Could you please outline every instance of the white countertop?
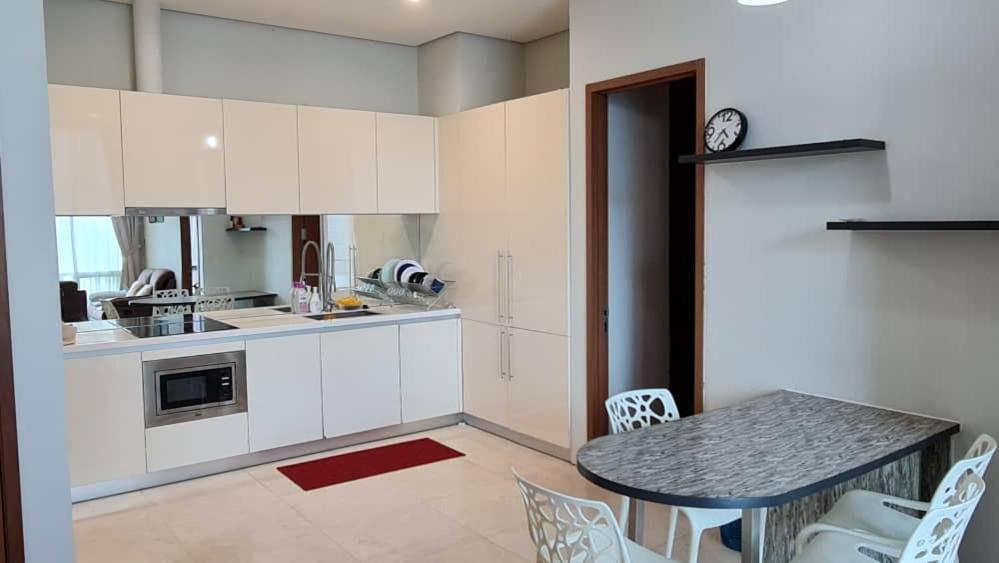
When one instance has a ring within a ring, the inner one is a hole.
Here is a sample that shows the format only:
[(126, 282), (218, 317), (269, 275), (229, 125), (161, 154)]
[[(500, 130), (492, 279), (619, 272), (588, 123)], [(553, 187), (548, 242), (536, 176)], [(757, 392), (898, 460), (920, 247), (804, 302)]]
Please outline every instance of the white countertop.
[(138, 338), (108, 321), (92, 321), (72, 323), (79, 331), (74, 344), (63, 345), (65, 359), (79, 357), (150, 350), (221, 341), (226, 341), (301, 333), (335, 331), (363, 326), (415, 322), (444, 318), (455, 318), (460, 316), (460, 309), (438, 309), (429, 311), (409, 306), (372, 307), (372, 310), (380, 314), (324, 321), (313, 320), (301, 315), (280, 312), (271, 307), (240, 309), (208, 313), (203, 316), (226, 323), (237, 328), (230, 330), (193, 334), (176, 335), (148, 338)]

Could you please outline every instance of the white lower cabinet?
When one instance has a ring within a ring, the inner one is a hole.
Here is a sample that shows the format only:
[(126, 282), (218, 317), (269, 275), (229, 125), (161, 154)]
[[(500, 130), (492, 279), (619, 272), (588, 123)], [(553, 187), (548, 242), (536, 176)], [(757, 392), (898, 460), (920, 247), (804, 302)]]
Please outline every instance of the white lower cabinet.
[(249, 450), (253, 452), (317, 440), (323, 437), (322, 375), (319, 333), (248, 341), (246, 346), (249, 435)]
[(326, 333), (322, 335), (322, 387), (324, 432), (326, 437), (335, 437), (400, 424), (401, 420), (399, 342), (399, 326), (394, 325)]
[(146, 429), (146, 456), (148, 471), (152, 472), (232, 457), (249, 453), (247, 413), (239, 413), (230, 415)]
[(402, 417), (403, 423), (460, 413), (460, 366), (458, 320), (450, 319), (439, 321), (400, 325), (400, 338)]
[(508, 424), (512, 430), (566, 448), (570, 446), (568, 368), (568, 337), (512, 328), (507, 330), (508, 368)]
[(65, 366), (69, 458), (71, 486), (78, 486), (124, 478), (146, 473), (146, 466), (141, 356), (137, 353), (83, 359), (67, 360)]
[(503, 426), (507, 426), (507, 387), (504, 373), (505, 359), (505, 328), (492, 324), (462, 319), (462, 350), (464, 411), (468, 414)]

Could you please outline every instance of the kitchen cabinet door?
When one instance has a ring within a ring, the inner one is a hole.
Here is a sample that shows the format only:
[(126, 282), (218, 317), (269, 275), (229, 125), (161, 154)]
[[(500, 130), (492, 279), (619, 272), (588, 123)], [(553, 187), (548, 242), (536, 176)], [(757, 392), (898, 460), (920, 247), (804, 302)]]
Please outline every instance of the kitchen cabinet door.
[(125, 207), (175, 207), (226, 208), (223, 120), (221, 100), (216, 99), (121, 91), (121, 104), (125, 199)]
[(300, 209), (302, 214), (377, 214), (376, 114), (372, 112), (298, 106), (300, 194)]
[(460, 360), (459, 325), (456, 319), (400, 325), (402, 423), (427, 419), (461, 412), (460, 403)]
[(79, 486), (136, 476), (146, 472), (145, 430), (143, 402), (141, 357), (138, 353), (69, 360), (65, 361), (65, 379), (69, 459), (71, 486)]
[(503, 295), (506, 283), (505, 254), (508, 247), (507, 232), (509, 228), (505, 182), (505, 115), (504, 104), (495, 104), (461, 113), (460, 136), (460, 183), (462, 190), (461, 201), (463, 278), (457, 280), (461, 286), (459, 305), (465, 318), (483, 322), (503, 322), (505, 302)]
[(150, 428), (146, 430), (146, 444), (147, 464), (149, 472), (158, 471), (249, 454), (247, 412)]
[[(427, 215), (420, 218), (421, 262), (429, 272), (434, 272), (439, 278), (449, 280), (465, 280), (462, 259), (462, 239), (460, 161), (460, 114), (453, 114), (438, 119), (438, 196), (440, 213), (436, 215)], [(456, 303), (460, 303), (463, 283), (458, 283), (449, 289), (448, 299)]]
[(123, 215), (124, 209), (120, 99), (119, 92), (114, 90), (58, 85), (49, 85), (49, 101), (53, 176), (56, 215)]
[(223, 100), (225, 151), (226, 197), (228, 213), (238, 215), (299, 214), (299, 196), (297, 110), (296, 106), (231, 100)]
[(322, 388), (325, 437), (336, 437), (393, 425), (401, 424), (399, 344), (399, 326), (387, 326), (339, 331), (322, 334)]
[(569, 194), (568, 171), (568, 108), (566, 90), (514, 100), (506, 104), (506, 173), (511, 223), (509, 232), (508, 281), (508, 323), (516, 327), (564, 335), (568, 335), (568, 208)]
[(570, 432), (569, 425), (568, 337), (515, 329), (509, 329), (509, 348), (510, 368), (508, 376), (509, 382), (509, 428), (521, 433), (558, 446), (569, 447)]
[(254, 452), (322, 439), (323, 435), (322, 377), (319, 333), (246, 341), (249, 442), (250, 451)]
[(502, 372), (505, 368), (505, 334), (507, 329), (496, 325), (468, 320), (462, 320), (462, 352), (464, 412), (474, 416), (503, 426), (507, 426), (507, 384)]
[(436, 120), (430, 117), (379, 113), (377, 117), (377, 180), (378, 214), (432, 214), (438, 212), (436, 170)]

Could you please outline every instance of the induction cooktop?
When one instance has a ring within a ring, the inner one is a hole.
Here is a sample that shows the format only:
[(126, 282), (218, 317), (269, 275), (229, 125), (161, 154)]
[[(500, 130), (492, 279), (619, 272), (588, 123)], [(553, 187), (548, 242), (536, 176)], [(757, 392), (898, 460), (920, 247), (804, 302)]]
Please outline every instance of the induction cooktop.
[(143, 317), (114, 320), (119, 326), (138, 338), (148, 338), (184, 334), (192, 334), (230, 330), (235, 330), (234, 326), (196, 314), (181, 314), (156, 317)]

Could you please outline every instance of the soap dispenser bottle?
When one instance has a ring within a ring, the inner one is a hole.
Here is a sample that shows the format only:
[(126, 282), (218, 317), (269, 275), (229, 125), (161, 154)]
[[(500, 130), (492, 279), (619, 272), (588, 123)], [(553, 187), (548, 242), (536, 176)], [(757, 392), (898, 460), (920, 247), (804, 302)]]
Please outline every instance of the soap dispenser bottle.
[(315, 314), (321, 313), (323, 310), (323, 306), (322, 301), (319, 294), (318, 288), (313, 287), (311, 293), (311, 297), (309, 303), (309, 309), (310, 313)]

